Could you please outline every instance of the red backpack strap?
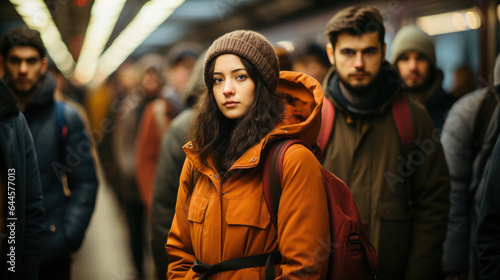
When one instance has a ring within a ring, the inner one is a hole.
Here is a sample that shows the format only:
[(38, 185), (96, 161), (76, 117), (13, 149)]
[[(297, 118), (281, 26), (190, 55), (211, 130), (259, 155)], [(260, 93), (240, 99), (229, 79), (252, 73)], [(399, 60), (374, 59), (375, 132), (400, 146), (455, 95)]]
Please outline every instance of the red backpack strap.
[(408, 98), (405, 93), (401, 93), (392, 104), (392, 112), (393, 116), (399, 136), (403, 151), (408, 156), (413, 147), (415, 138), (414, 133), (414, 129), (412, 117)]
[(283, 172), (282, 168), (283, 164), (284, 155), (287, 149), (292, 145), (298, 143), (302, 143), (302, 141), (295, 139), (288, 139), (273, 143), (268, 152), (264, 163), (263, 178), (263, 182), (264, 194), (268, 210), (270, 214), (272, 223), (277, 230), (277, 217), (281, 192), (281, 180)]
[(319, 134), (317, 140), (318, 145), (322, 151), (325, 151), (327, 145), (333, 129), (335, 117), (335, 108), (332, 102), (328, 98), (324, 97), (323, 100), (322, 115), (321, 126)]
[(68, 130), (68, 126), (66, 118), (66, 113), (65, 104), (61, 102), (57, 101), (55, 103), (55, 118), (57, 133), (60, 136), (64, 143), (65, 140), (67, 135)]

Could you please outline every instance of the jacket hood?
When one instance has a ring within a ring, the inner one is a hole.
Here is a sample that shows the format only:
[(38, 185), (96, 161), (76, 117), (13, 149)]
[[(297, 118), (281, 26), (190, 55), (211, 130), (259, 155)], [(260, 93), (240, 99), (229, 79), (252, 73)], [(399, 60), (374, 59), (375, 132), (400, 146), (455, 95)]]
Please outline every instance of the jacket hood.
[(442, 88), (443, 74), (441, 70), (436, 69), (435, 78), (430, 87), (426, 95), (423, 97), (422, 102), (427, 109), (433, 108), (445, 104), (451, 104), (455, 102), (458, 98), (450, 94), (446, 93), (444, 89)]
[(321, 125), (321, 109), (323, 102), (323, 91), (319, 82), (313, 78), (305, 74), (288, 71), (281, 71), (280, 74), (278, 86), (276, 91), (285, 94), (285, 98), (282, 100), (285, 106), (284, 119), (269, 135), (269, 138), (276, 139), (289, 137), (298, 138), (312, 146), (316, 141)]
[(348, 112), (351, 114), (358, 116), (369, 116), (383, 113), (392, 102), (402, 88), (401, 85), (401, 81), (394, 67), (387, 62), (384, 62), (381, 67), (379, 75), (374, 83), (376, 83), (375, 87), (377, 92), (370, 103), (370, 107), (361, 109), (355, 107), (345, 98), (340, 89), (338, 76), (335, 67), (332, 67), (327, 75), (326, 75), (323, 86), (326, 90), (325, 96), (331, 100), (337, 108)]
[(431, 70), (430, 74), (432, 78), (425, 91), (425, 95), (422, 96), (421, 103), (425, 104), (427, 106), (428, 104), (432, 104), (436, 102), (434, 99), (436, 99), (435, 94), (436, 94), (441, 91), (445, 91), (442, 88), (442, 83), (444, 76), (442, 71), (436, 68), (433, 70)]
[(37, 93), (33, 99), (28, 103), (26, 107), (38, 106), (42, 106), (46, 104), (50, 103), (54, 101), (54, 93), (56, 85), (55, 80), (55, 79), (51, 73), (47, 72), (44, 76), (41, 77), (41, 85)]
[(0, 80), (0, 101), (1, 99), (0, 106), (0, 119), (7, 115), (11, 113), (18, 113), (19, 109), (16, 98), (15, 97), (4, 81)]
[[(312, 146), (315, 144), (321, 125), (321, 109), (323, 102), (323, 91), (319, 82), (308, 75), (296, 72), (286, 71), (281, 71), (276, 92), (283, 93), (284, 114), (283, 121), (279, 124), (256, 144), (244, 153), (235, 163), (232, 167), (249, 168), (256, 166), (259, 162), (261, 157), (261, 153), (270, 142), (283, 138), (297, 138)], [(199, 170), (203, 172), (203, 167), (192, 147), (191, 142), (188, 142), (183, 148), (188, 157)]]

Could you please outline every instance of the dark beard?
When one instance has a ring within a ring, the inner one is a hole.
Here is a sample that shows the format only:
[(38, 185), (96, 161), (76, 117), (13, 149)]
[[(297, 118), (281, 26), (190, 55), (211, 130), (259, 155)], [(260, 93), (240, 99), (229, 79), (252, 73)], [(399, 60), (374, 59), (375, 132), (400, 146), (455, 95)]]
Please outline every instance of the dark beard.
[(380, 74), (380, 70), (369, 84), (361, 86), (352, 86), (339, 75), (338, 76), (339, 82), (352, 94), (360, 97), (365, 96), (372, 92), (374, 90), (375, 86)]
[(433, 77), (435, 77), (435, 69), (429, 69), (429, 71), (422, 84), (417, 86), (409, 86), (405, 85), (409, 92), (423, 92), (429, 89), (429, 88), (434, 81)]
[(426, 91), (429, 87), (431, 83), (430, 80), (429, 75), (424, 82), (420, 85), (416, 86), (406, 86), (409, 92), (421, 92)]
[(28, 90), (18, 90), (15, 86), (13, 82), (12, 84), (10, 77), (6, 76), (4, 80), (4, 81), (15, 95), (16, 99), (25, 99), (29, 97), (32, 93), (38, 89), (38, 87), (39, 83), (35, 83), (33, 87)]

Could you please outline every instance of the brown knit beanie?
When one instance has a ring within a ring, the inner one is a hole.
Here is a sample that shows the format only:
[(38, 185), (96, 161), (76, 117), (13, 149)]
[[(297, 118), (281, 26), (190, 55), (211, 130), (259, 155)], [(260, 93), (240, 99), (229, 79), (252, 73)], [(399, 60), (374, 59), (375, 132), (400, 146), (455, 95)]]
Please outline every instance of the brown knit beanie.
[(244, 58), (254, 66), (260, 74), (269, 90), (274, 93), (278, 83), (279, 73), (279, 65), (277, 56), (271, 43), (262, 35), (254, 31), (246, 30), (237, 30), (224, 35), (215, 40), (208, 50), (205, 58), (205, 62), (203, 68), (205, 86), (206, 84), (208, 88), (207, 81), (212, 78), (208, 76), (208, 65), (221, 54), (234, 54)]

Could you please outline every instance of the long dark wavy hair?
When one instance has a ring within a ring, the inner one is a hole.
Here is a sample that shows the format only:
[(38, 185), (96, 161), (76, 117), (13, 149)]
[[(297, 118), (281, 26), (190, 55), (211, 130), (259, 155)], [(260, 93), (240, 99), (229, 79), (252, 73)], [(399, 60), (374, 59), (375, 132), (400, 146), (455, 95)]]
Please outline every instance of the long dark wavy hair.
[(238, 119), (229, 119), (223, 115), (218, 106), (215, 99), (213, 89), (213, 81), (212, 77), (214, 72), (215, 58), (208, 66), (210, 79), (206, 81), (207, 85), (207, 90), (201, 97), (195, 108), (195, 115), (194, 120), (191, 125), (189, 135), (193, 145), (199, 155), (201, 160), (204, 164), (208, 164), (208, 159), (212, 158), (218, 169), (222, 172), (227, 171), (235, 161), (251, 147), (257, 143), (279, 123), (283, 118), (283, 105), (281, 101), (281, 94), (270, 91), (266, 86), (260, 74), (253, 65), (244, 58), (240, 57), (242, 63), (248, 74), (255, 84), (255, 97), (254, 101), (247, 111), (245, 115)]

